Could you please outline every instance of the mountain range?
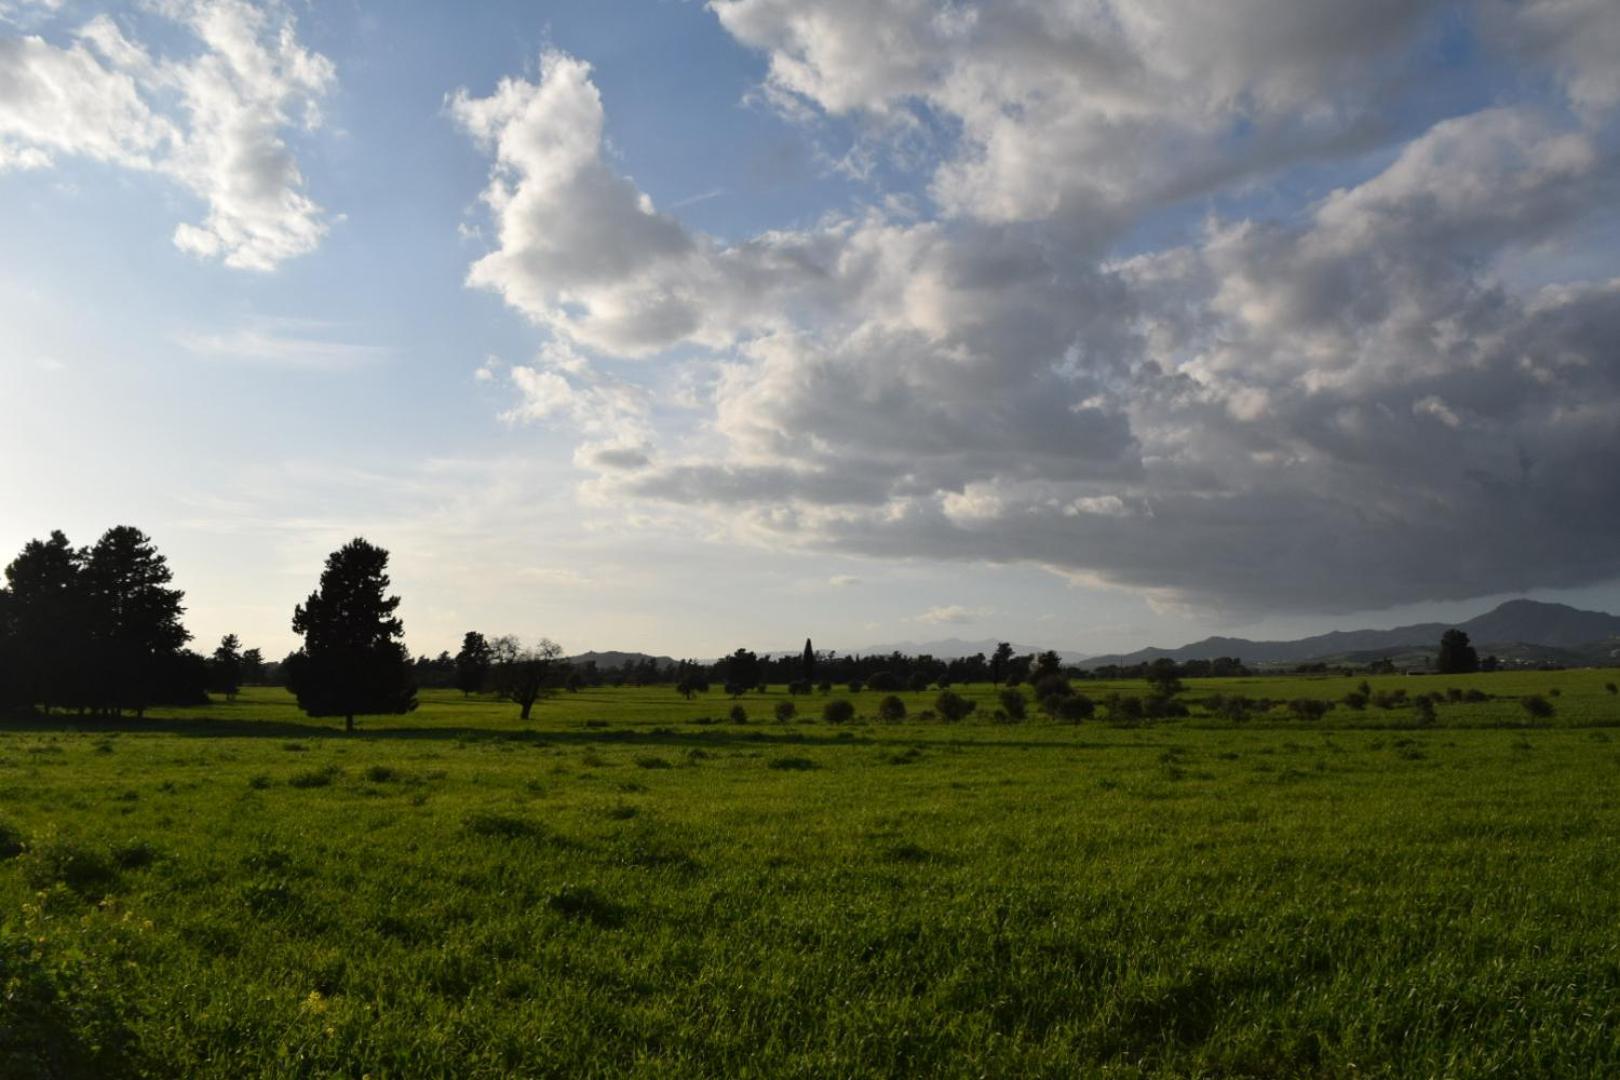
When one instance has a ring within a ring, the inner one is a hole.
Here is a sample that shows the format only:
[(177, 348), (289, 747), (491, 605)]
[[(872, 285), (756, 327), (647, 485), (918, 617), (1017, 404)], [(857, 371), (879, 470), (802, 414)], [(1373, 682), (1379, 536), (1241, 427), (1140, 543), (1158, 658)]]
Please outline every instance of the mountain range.
[(1230, 637), (1212, 637), (1177, 648), (1148, 647), (1131, 653), (1086, 657), (1082, 666), (1133, 665), (1164, 657), (1180, 661), (1235, 656), (1252, 665), (1325, 661), (1360, 662), (1433, 652), (1445, 630), (1456, 628), (1466, 632), (1481, 656), (1493, 654), (1505, 659), (1541, 662), (1582, 663), (1610, 662), (1620, 655), (1620, 617), (1563, 605), (1515, 599), (1461, 623), (1422, 623), (1382, 630), (1336, 631), (1290, 641), (1259, 641)]
[[(1620, 616), (1523, 599), (1505, 602), (1490, 611), (1460, 623), (1429, 622), (1393, 628), (1338, 631), (1288, 641), (1258, 641), (1234, 637), (1214, 636), (1176, 648), (1149, 647), (1125, 654), (1094, 655), (1057, 649), (1064, 663), (1090, 668), (1113, 664), (1131, 666), (1164, 657), (1180, 661), (1234, 656), (1251, 665), (1291, 664), (1313, 662), (1366, 663), (1385, 658), (1417, 662), (1435, 651), (1441, 634), (1454, 627), (1465, 631), (1481, 656), (1494, 654), (1504, 660), (1572, 664), (1612, 663), (1620, 659)], [(843, 655), (927, 654), (945, 660), (995, 652), (998, 639), (968, 640), (956, 637), (927, 641), (901, 641), (839, 651)], [(649, 658), (648, 653), (605, 651), (584, 653), (570, 659), (577, 663), (593, 659), (602, 670), (614, 669)], [(1044, 647), (1013, 643), (1015, 655), (1043, 652)], [(797, 649), (761, 654), (770, 656), (797, 655)], [(673, 663), (672, 658), (659, 656), (661, 666)]]

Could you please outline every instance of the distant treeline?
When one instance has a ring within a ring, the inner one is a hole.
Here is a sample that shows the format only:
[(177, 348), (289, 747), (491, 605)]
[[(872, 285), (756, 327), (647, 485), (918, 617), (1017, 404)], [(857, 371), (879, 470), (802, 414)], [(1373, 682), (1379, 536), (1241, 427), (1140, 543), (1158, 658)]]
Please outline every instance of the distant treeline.
[(172, 572), (147, 535), (132, 526), (117, 526), (89, 547), (75, 548), (61, 531), (28, 543), (5, 570), (6, 587), (0, 589), (0, 708), (59, 710), (106, 716), (143, 712), (154, 705), (204, 705), (212, 692), (233, 697), (242, 684), (286, 685), (312, 716), (339, 716), (410, 711), (417, 687), (497, 694), (518, 704), (525, 719), (534, 703), (549, 694), (607, 685), (669, 685), (687, 696), (717, 687), (736, 695), (778, 684), (798, 693), (842, 687), (888, 692), (980, 684), (1014, 687), (1055, 679), (1145, 679), (1163, 685), (1176, 679), (1248, 674), (1236, 658), (1080, 669), (1063, 663), (1056, 652), (1018, 654), (1005, 642), (991, 653), (946, 660), (925, 654), (847, 655), (816, 651), (808, 639), (801, 653), (763, 656), (743, 647), (716, 662), (641, 660), (605, 669), (592, 660), (570, 665), (555, 642), (542, 638), (535, 644), (468, 631), (457, 654), (411, 657), (403, 646), (403, 625), (394, 613), (400, 598), (387, 596), (387, 552), (358, 538), (330, 556), (316, 592), (294, 609), (292, 623), (305, 645), (276, 663), (227, 634), (208, 657), (186, 647), (192, 636), (181, 623), (183, 592), (170, 586)]

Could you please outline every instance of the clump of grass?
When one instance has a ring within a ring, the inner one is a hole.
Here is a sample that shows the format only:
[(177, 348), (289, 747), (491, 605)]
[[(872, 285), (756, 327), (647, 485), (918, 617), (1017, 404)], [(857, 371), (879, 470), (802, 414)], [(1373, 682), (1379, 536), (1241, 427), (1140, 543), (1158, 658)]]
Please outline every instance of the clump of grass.
[(490, 811), (469, 814), (463, 821), (464, 830), (474, 835), (507, 840), (541, 840), (549, 834), (544, 826), (528, 818)]
[(612, 902), (590, 887), (566, 884), (548, 897), (546, 904), (549, 909), (568, 918), (588, 922), (600, 927), (609, 928), (620, 926), (624, 922), (625, 908)]
[(98, 900), (114, 889), (119, 881), (118, 868), (108, 853), (51, 831), (28, 847), (24, 860), (24, 879), (34, 890), (44, 890), (60, 884), (89, 900)]
[(388, 783), (401, 779), (401, 775), (398, 770), (390, 766), (379, 764), (375, 764), (368, 767), (364, 773), (365, 779), (373, 783)]
[(633, 760), (638, 767), (645, 769), (668, 769), (673, 767), (671, 762), (661, 757), (654, 755), (640, 755)]
[(12, 859), (22, 854), (27, 848), (21, 831), (8, 822), (0, 819), (0, 861)]
[(308, 748), (306, 745), (298, 742), (290, 741), (281, 744), (281, 749), (288, 752), (307, 752)]
[(250, 777), (248, 781), (248, 785), (251, 789), (258, 790), (262, 790), (267, 789), (272, 786), (272, 779), (268, 774), (258, 773)]
[(330, 786), (341, 774), (341, 770), (338, 766), (329, 764), (320, 768), (306, 771), (295, 774), (288, 779), (288, 786), (299, 789), (310, 789)]
[(819, 767), (813, 759), (795, 756), (784, 756), (771, 759), (767, 763), (768, 767), (775, 770), (794, 771), (804, 771), (813, 770)]
[(124, 870), (142, 869), (151, 865), (159, 858), (159, 850), (148, 841), (137, 839), (113, 845), (109, 851), (115, 865)]
[(886, 861), (912, 864), (928, 862), (934, 860), (934, 855), (925, 848), (917, 844), (909, 842), (905, 842), (887, 848), (883, 853), (883, 857)]

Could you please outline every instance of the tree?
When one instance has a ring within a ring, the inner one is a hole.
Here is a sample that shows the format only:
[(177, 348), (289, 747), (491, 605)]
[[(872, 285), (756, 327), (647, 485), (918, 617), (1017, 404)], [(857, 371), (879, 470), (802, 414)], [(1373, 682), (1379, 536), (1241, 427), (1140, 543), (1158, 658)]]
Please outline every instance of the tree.
[(784, 700), (777, 703), (774, 708), (775, 719), (780, 723), (786, 723), (792, 721), (797, 714), (797, 705), (791, 700)]
[(740, 647), (724, 661), (724, 681), (729, 695), (738, 696), (754, 689), (761, 684), (760, 661), (755, 653)]
[(18, 675), (15, 694), (26, 703), (45, 707), (83, 703), (86, 628), (81, 577), (85, 553), (72, 547), (63, 533), (54, 530), (47, 541), (31, 540), (4, 570), (10, 593), (10, 621), (15, 644), (12, 658)]
[(879, 704), (877, 712), (880, 719), (887, 722), (898, 722), (904, 720), (907, 714), (906, 706), (903, 700), (897, 696), (892, 694), (883, 698)]
[(313, 717), (344, 716), (346, 731), (353, 731), (356, 714), (402, 714), (413, 710), (417, 703), (410, 655), (404, 646), (402, 621), (395, 615), (400, 599), (386, 594), (391, 581), (386, 572), (389, 552), (358, 537), (328, 556), (317, 591), (295, 609), (291, 628), (304, 639), (304, 646), (287, 660), (286, 681), (304, 712)]
[(1455, 628), (1445, 631), (1442, 635), (1436, 660), (1436, 668), (1439, 673), (1446, 674), (1472, 673), (1479, 670), (1480, 664), (1477, 652), (1471, 644), (1466, 632)]
[(1010, 720), (1021, 721), (1025, 719), (1027, 714), (1027, 700), (1021, 689), (1013, 688), (1003, 688), (998, 695), (999, 704)]
[(167, 587), (173, 576), (166, 561), (143, 532), (128, 525), (110, 528), (85, 555), (82, 578), (91, 676), (92, 705), (116, 715), (128, 707), (140, 715), (154, 699), (194, 696), (171, 683), (183, 667), (175, 659), (190, 636), (181, 623), (183, 591)]
[(454, 660), (456, 675), (456, 686), (466, 695), (483, 690), (489, 677), (492, 660), (492, 650), (484, 635), (475, 631), (467, 631), (464, 636), (461, 648)]
[(239, 651), (240, 641), (236, 634), (227, 634), (221, 640), (210, 661), (210, 691), (224, 694), (228, 700), (234, 700), (242, 680), (242, 656)]
[(266, 664), (262, 652), (259, 648), (251, 648), (244, 651), (241, 658), (241, 681), (245, 684), (255, 684), (260, 683), (266, 678)]
[(1179, 670), (1175, 661), (1166, 657), (1160, 657), (1151, 662), (1147, 667), (1146, 678), (1153, 688), (1154, 693), (1162, 697), (1169, 697), (1182, 691), (1183, 687), (1179, 677)]
[(1033, 681), (1037, 681), (1048, 676), (1059, 675), (1061, 671), (1061, 659), (1057, 651), (1049, 650), (1039, 654), (1035, 663), (1035, 669), (1031, 677)]
[(491, 681), (499, 696), (520, 705), (520, 720), (529, 721), (533, 704), (542, 697), (554, 695), (563, 683), (565, 665), (561, 662), (562, 646), (548, 638), (540, 638), (533, 647), (526, 647), (514, 636), (502, 636), (491, 644), (492, 656)]
[(828, 723), (837, 724), (846, 723), (853, 719), (855, 710), (852, 703), (844, 699), (835, 699), (827, 701), (823, 707), (823, 720)]
[(997, 645), (989, 661), (991, 683), (1000, 685), (1007, 677), (1014, 654), (1012, 646), (1007, 642), (1002, 642)]
[(800, 681), (807, 684), (814, 681), (815, 671), (815, 655), (810, 638), (807, 638), (804, 647), (801, 659)]

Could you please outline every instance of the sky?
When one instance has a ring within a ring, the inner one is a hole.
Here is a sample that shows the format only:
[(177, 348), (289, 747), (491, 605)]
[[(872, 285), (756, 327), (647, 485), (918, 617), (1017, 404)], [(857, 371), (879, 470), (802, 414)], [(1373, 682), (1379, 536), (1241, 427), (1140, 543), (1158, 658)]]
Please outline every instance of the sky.
[(501, 3), (0, 0), (0, 553), (59, 528), (83, 545), (114, 524), (137, 524), (170, 560), (199, 647), (230, 631), (275, 657), (295, 647), (291, 609), (313, 590), (326, 554), (358, 534), (386, 548), (411, 648), (453, 651), (466, 629), (679, 656), (966, 637), (1098, 653), (1228, 634), (1260, 638), (1471, 616), (1512, 595), (1620, 611), (1620, 6), (1609, 0), (1232, 0), (1004, 0), (597, 0)]

